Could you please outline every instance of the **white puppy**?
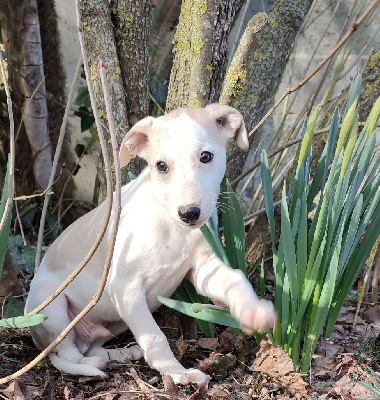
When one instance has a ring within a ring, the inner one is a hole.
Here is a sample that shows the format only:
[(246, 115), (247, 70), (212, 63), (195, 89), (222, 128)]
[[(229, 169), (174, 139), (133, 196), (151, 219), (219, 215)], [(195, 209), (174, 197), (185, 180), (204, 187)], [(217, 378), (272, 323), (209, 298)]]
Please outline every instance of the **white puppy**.
[[(215, 215), (220, 184), (226, 169), (226, 147), (232, 137), (240, 148), (248, 149), (247, 135), (241, 114), (233, 108), (216, 103), (201, 109), (178, 109), (158, 118), (147, 117), (133, 126), (124, 139), (120, 151), (121, 166), (126, 165), (136, 154), (148, 161), (148, 166), (137, 179), (122, 189), (122, 211), (112, 264), (104, 293), (100, 301), (55, 350), (50, 356), (52, 364), (64, 373), (92, 376), (106, 376), (101, 370), (109, 360), (137, 359), (144, 356), (149, 365), (162, 373), (170, 375), (176, 383), (190, 383), (207, 384), (208, 376), (196, 369), (185, 369), (173, 356), (166, 338), (153, 319), (151, 312), (160, 306), (157, 296), (170, 296), (186, 276), (193, 283), (198, 292), (230, 307), (231, 312), (240, 322), (243, 331), (250, 333), (273, 326), (276, 316), (272, 303), (258, 299), (250, 284), (241, 271), (229, 268), (215, 255), (199, 228)], [(53, 293), (69, 274), (77, 267), (88, 252), (100, 229), (106, 205), (104, 203), (69, 226), (50, 247), (32, 283), (25, 311), (30, 311)], [(91, 299), (97, 290), (109, 245), (109, 230), (96, 253), (84, 270), (43, 312), (50, 318), (42, 324), (31, 328), (33, 338), (38, 348), (42, 349), (49, 345)], [(105, 349), (101, 346), (109, 339), (129, 328), (140, 346), (120, 349)]]

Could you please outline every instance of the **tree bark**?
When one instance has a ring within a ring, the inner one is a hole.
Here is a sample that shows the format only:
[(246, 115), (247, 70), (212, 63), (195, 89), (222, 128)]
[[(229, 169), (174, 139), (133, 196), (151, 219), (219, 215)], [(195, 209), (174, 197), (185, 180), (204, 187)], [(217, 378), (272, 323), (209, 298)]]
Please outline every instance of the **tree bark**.
[(263, 11), (253, 16), (248, 23), (244, 33), (241, 38), (237, 49), (234, 55), (231, 63), (228, 69), (219, 102), (227, 105), (243, 102), (244, 88), (247, 83), (248, 69), (251, 65), (250, 64), (252, 53), (258, 45), (258, 34), (268, 20), (268, 17)]
[[(16, 135), (16, 141), (15, 146), (16, 150), (15, 161), (15, 193), (18, 195), (28, 195), (33, 193), (36, 188), (36, 184), (33, 172), (33, 162), (31, 146), (27, 137), (25, 127), (22, 121), (22, 106), (25, 102), (25, 98), (23, 88), (23, 81), (27, 78), (24, 74), (23, 67), (24, 60), (22, 54), (23, 48), (25, 44), (25, 33), (26, 29), (24, 24), (25, 16), (29, 2), (25, 0), (17, 0), (10, 2), (7, 0), (0, 0), (0, 21), (4, 47), (7, 54), (6, 60), (7, 64), (8, 80), (12, 93), (13, 110), (15, 123)], [(1, 142), (1, 150), (2, 154), (0, 166), (1, 174), (4, 175), (6, 169), (7, 155), (9, 151), (9, 122), (7, 117), (1, 116), (0, 132)], [(29, 84), (34, 84), (30, 79)]]
[[(238, 81), (241, 86), (235, 89), (237, 93), (229, 99), (229, 105), (235, 107), (242, 113), (248, 130), (252, 129), (260, 120), (264, 113), (266, 105), (271, 96), (284, 67), (286, 58), (305, 17), (313, 1), (309, 0), (276, 0), (268, 16), (268, 22), (257, 33), (255, 39), (255, 45), (245, 69), (244, 82)], [(247, 153), (241, 152), (228, 163), (227, 174), (228, 179), (232, 181), (240, 175), (247, 157)], [(230, 149), (230, 155), (236, 146), (233, 144)], [(230, 78), (235, 75), (231, 71)], [(247, 29), (253, 29), (249, 25)], [(227, 85), (232, 84), (228, 80)], [(254, 141), (252, 136), (250, 142)]]
[[(376, 48), (372, 53), (368, 61), (363, 74), (363, 78), (362, 89), (358, 104), (360, 121), (365, 121), (369, 114), (374, 103), (380, 95), (380, 71), (378, 66), (380, 65), (380, 49)], [(264, 243), (270, 243), (270, 236), (268, 223), (266, 214), (265, 213), (258, 216), (252, 225), (246, 237), (247, 261), (253, 264), (260, 263), (263, 255)], [(326, 143), (327, 135), (319, 135), (314, 137), (312, 157), (311, 174), (313, 177), (318, 162)], [(335, 108), (337, 107), (342, 111), (347, 99), (349, 88), (347, 88), (331, 106), (328, 115), (320, 125), (320, 128), (326, 127), (330, 125), (332, 116)], [(288, 183), (298, 161), (296, 157), (291, 170), (287, 174), (286, 179)], [(275, 216), (277, 228), (280, 224), (280, 214), (276, 211)], [(273, 197), (280, 198), (280, 194), (283, 186), (279, 184), (279, 188)]]
[[(100, 120), (105, 128), (104, 133), (107, 141), (108, 153), (111, 158), (112, 152), (112, 147), (110, 137), (107, 132), (108, 126), (100, 76), (98, 68), (98, 63), (101, 58), (107, 63), (107, 78), (111, 104), (116, 130), (117, 138), (120, 144), (124, 134), (128, 129), (127, 113), (125, 99), (125, 94), (121, 74), (111, 17), (110, 5), (108, 0), (82, 0), (80, 5), (82, 20), (82, 26), (91, 74), (91, 80), (94, 87), (95, 94)], [(97, 173), (100, 184), (100, 190), (99, 201), (104, 199), (106, 191), (106, 187), (102, 164), (97, 163)]]
[[(151, 0), (113, 0), (111, 3), (111, 12), (114, 28), (114, 33), (124, 89), (126, 94), (125, 98), (128, 124), (130, 127), (149, 114), (149, 44), (151, 28)], [(129, 169), (134, 175), (138, 175), (147, 164), (142, 158), (137, 158), (130, 164)]]
[(241, 0), (224, 0), (220, 1), (210, 0), (183, 0), (178, 24), (174, 39), (174, 56), (173, 65), (170, 77), (168, 97), (166, 104), (166, 112), (170, 111), (178, 107), (201, 107), (218, 100), (225, 70), (227, 58), (227, 42), (235, 16), (241, 5)]
[(48, 132), (48, 115), (46, 99), (46, 88), (44, 72), (40, 31), (37, 4), (37, 0), (29, 0), (25, 2), (25, 10), (23, 22), (24, 30), (23, 41), (20, 56), (22, 57), (21, 68), (21, 72), (23, 76), (21, 79), (21, 85), (24, 95), (23, 114), (24, 112), (23, 120), (26, 131), (32, 149), (34, 177), (38, 188), (46, 189), (48, 184), (52, 163), (52, 148)]
[[(148, 40), (150, 32), (150, 1), (142, 0), (134, 2), (130, 0), (113, 0), (111, 4), (108, 0), (82, 0), (81, 7), (83, 30), (91, 73), (91, 81), (93, 82), (98, 109), (101, 120), (107, 127), (106, 114), (100, 78), (97, 66), (99, 60), (104, 59), (107, 65), (107, 77), (111, 103), (116, 129), (117, 138), (120, 143), (131, 125), (147, 114), (148, 106)], [(122, 171), (123, 184), (129, 181), (128, 170), (137, 175), (144, 164), (141, 160), (134, 158), (127, 168)], [(98, 176), (101, 180), (100, 187), (100, 197), (103, 198), (105, 191), (105, 184), (100, 164), (98, 170)], [(112, 154), (111, 141), (107, 139), (109, 154)], [(132, 76), (138, 80), (132, 83)]]
[[(46, 188), (52, 164), (52, 149), (48, 132), (48, 114), (46, 100), (46, 92), (42, 53), (40, 31), (36, 0), (16, 0), (8, 4), (4, 0), (0, 2), (1, 11), (1, 23), (4, 34), (4, 45), (10, 56), (8, 60), (9, 64), (9, 79), (14, 95), (15, 105), (22, 108), (16, 114), (16, 130), (19, 125), (23, 113), (23, 122), (30, 146), (32, 153), (32, 160), (27, 165), (32, 167), (36, 186), (40, 188)], [(30, 153), (27, 158), (22, 159), (25, 166), (26, 160), (31, 158)], [(16, 140), (20, 141), (20, 135), (17, 135)]]

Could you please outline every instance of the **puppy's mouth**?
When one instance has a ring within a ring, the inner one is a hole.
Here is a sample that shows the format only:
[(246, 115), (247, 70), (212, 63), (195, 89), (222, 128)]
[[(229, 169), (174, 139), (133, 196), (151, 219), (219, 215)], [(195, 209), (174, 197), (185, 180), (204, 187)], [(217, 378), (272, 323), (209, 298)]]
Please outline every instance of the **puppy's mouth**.
[(207, 222), (208, 218), (202, 218), (202, 219), (194, 221), (185, 222), (181, 220), (179, 220), (179, 221), (181, 225), (189, 227), (194, 229), (199, 228), (205, 224)]

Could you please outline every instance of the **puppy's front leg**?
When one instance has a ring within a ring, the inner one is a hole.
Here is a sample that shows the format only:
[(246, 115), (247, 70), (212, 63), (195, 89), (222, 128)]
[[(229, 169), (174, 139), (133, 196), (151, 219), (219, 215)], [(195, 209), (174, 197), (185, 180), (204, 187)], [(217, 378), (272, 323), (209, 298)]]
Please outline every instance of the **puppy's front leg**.
[(258, 298), (249, 282), (241, 270), (233, 269), (225, 265), (215, 254), (209, 255), (201, 254), (194, 268), (188, 273), (188, 277), (192, 282), (199, 293), (224, 304), (228, 305), (232, 314), (237, 318), (243, 331), (248, 334), (264, 329), (273, 327), (277, 317), (272, 303)]
[(170, 375), (175, 383), (186, 384), (195, 383), (201, 386), (208, 385), (209, 377), (202, 372), (196, 369), (186, 369), (177, 361), (172, 352), (165, 336), (156, 323), (149, 309), (145, 298), (141, 298), (134, 301), (132, 308), (130, 303), (124, 310), (129, 309), (127, 314), (121, 315), (127, 324), (144, 353), (144, 357), (151, 367), (159, 371), (160, 373)]

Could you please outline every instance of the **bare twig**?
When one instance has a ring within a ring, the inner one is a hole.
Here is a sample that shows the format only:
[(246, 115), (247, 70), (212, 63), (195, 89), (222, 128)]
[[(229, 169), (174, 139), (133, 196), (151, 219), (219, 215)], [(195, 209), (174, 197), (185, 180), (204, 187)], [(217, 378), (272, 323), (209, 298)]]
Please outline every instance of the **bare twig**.
[[(20, 228), (20, 230), (23, 241), (24, 246), (27, 246), (27, 242), (26, 241), (21, 219), (18, 208), (17, 201), (15, 201), (14, 204), (15, 207), (17, 220), (19, 224)], [(14, 229), (16, 226), (16, 219), (15, 222)]]
[(51, 195), (55, 193), (53, 192), (49, 192), (50, 190), (59, 179), (62, 173), (62, 168), (59, 174), (59, 175), (55, 181), (44, 190), (40, 193), (38, 193), (31, 195), (25, 195), (19, 196), (14, 198), (15, 201), (24, 201), (32, 198), (39, 197), (46, 195)]
[[(232, 188), (236, 188), (237, 184), (248, 175), (261, 165), (261, 161), (258, 161), (233, 181), (231, 183)], [(268, 158), (272, 158), (274, 156), (290, 147), (299, 143), (302, 141), (302, 138), (298, 138), (293, 140), (278, 148), (270, 154), (269, 153)], [(329, 132), (330, 128), (331, 127), (327, 127), (322, 129), (321, 129), (314, 132), (314, 135), (321, 135), (321, 134)], [(364, 126), (365, 122), (359, 122), (358, 125), (360, 126)]]
[(162, 114), (165, 114), (165, 111), (158, 102), (150, 91), (149, 92), (149, 96), (150, 98)]
[[(253, 213), (248, 215), (243, 218), (244, 222), (245, 225), (249, 225), (254, 218), (260, 215), (265, 213), (266, 211), (265, 207), (264, 209), (261, 209)], [(280, 200), (273, 203), (273, 207), (277, 207), (277, 206), (281, 205), (281, 200)]]
[(12, 102), (10, 94), (10, 91), (6, 75), (3, 56), (0, 50), (0, 65), (3, 81), (7, 99), (8, 110), (8, 114), (10, 129), (10, 148), (9, 181), (9, 189), (7, 198), (4, 210), (0, 223), (0, 234), (2, 233), (9, 215), (11, 209), (14, 192), (14, 175), (15, 153), (14, 125), (13, 111), (12, 106)]
[[(44, 94), (43, 92), (39, 91), (39, 87), (45, 82), (45, 76), (44, 76), (35, 88), (32, 94), (27, 102), (25, 107), (24, 108), (19, 126), (16, 133), (15, 140), (16, 144), (18, 142), (25, 114), (28, 109), (29, 105), (34, 98), (37, 92), (38, 93), (42, 95), (42, 96), (46, 98), (46, 93)], [(28, 86), (30, 84), (29, 80), (27, 80), (24, 76), (25, 81), (28, 82)], [(8, 66), (10, 65), (9, 63)]]
[[(77, 66), (75, 72), (73, 80), (68, 97), (67, 104), (61, 126), (60, 131), (50, 175), (48, 185), (50, 188), (53, 184), (58, 163), (66, 131), (67, 124), (69, 115), (70, 106), (74, 98), (75, 89), (77, 80), (80, 75), (81, 64), (81, 60), (78, 60)], [(42, 211), (39, 229), (35, 261), (35, 267), (34, 271), (37, 272), (41, 261), (42, 244), (44, 232), (45, 220), (47, 212), (50, 199), (51, 193), (46, 193), (43, 206)]]
[[(255, 127), (251, 131), (249, 134), (249, 137), (253, 135), (264, 123), (269, 117), (277, 108), (281, 104), (284, 99), (292, 93), (298, 90), (310, 80), (331, 58), (337, 53), (363, 22), (379, 4), (380, 0), (373, 0), (370, 5), (357, 21), (353, 22), (349, 30), (342, 38), (330, 53), (322, 60), (319, 63), (302, 81), (296, 85), (287, 89)], [(239, 150), (237, 147), (228, 157), (228, 162), (232, 159), (238, 154)]]

